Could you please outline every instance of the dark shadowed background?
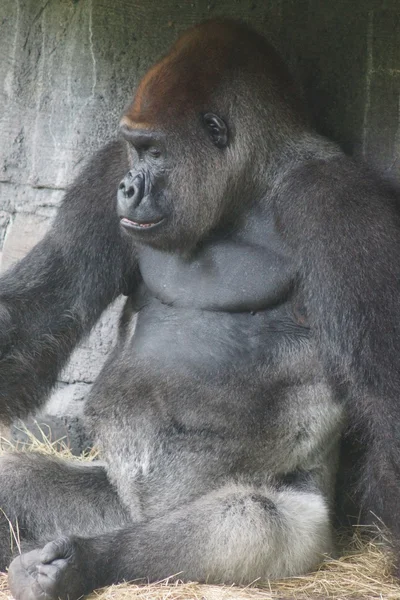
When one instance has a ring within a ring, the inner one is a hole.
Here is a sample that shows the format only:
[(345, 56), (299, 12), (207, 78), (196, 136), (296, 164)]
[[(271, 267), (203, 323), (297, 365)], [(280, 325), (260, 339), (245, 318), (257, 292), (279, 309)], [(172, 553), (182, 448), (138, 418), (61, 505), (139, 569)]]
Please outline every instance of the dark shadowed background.
[[(339, 142), (347, 152), (366, 158), (380, 169), (395, 175), (400, 171), (400, 0), (225, 0), (217, 1), (137, 0), (0, 0), (0, 244), (3, 270), (8, 267), (42, 237), (66, 188), (88, 156), (116, 133), (120, 114), (139, 79), (156, 59), (165, 52), (182, 30), (206, 18), (221, 15), (244, 19), (265, 34), (286, 59), (294, 75), (302, 84), (318, 129)], [(49, 408), (51, 412), (76, 413), (113, 342), (116, 310), (115, 306), (106, 313), (92, 335), (74, 354), (60, 381)]]

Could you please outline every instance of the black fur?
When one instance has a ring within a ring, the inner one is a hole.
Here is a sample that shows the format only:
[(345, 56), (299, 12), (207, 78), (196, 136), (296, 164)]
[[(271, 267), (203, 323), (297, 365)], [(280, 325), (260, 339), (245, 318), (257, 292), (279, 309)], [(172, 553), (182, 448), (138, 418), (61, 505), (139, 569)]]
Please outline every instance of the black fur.
[[(106, 467), (73, 465), (38, 457), (12, 456), (0, 460), (0, 506), (11, 521), (19, 520), (25, 553), (10, 566), (10, 587), (17, 600), (68, 597), (73, 600), (101, 585), (142, 577), (154, 580), (179, 573), (181, 578), (228, 583), (302, 573), (316, 565), (324, 552), (332, 551), (331, 520), (340, 439), (346, 425), (360, 458), (359, 477), (352, 491), (367, 517), (382, 519), (399, 541), (399, 466), (398, 419), (399, 361), (400, 236), (398, 194), (365, 169), (352, 162), (333, 144), (313, 133), (284, 65), (261, 37), (238, 23), (218, 20), (191, 29), (144, 81), (123, 120), (124, 142), (114, 142), (98, 153), (68, 193), (51, 233), (18, 265), (1, 279), (2, 341), (0, 414), (8, 419), (39, 407), (71, 351), (115, 296), (124, 292), (129, 296), (121, 320), (119, 340), (89, 395), (85, 418), (100, 446)], [(0, 559), (5, 567), (12, 553), (5, 541), (8, 523), (4, 517)], [(205, 115), (212, 115), (212, 136), (204, 124)]]
[(14, 417), (23, 415), (42, 404), (74, 347), (93, 326), (106, 306), (132, 282), (137, 272), (137, 264), (128, 240), (121, 236), (116, 212), (115, 191), (122, 175), (128, 167), (125, 148), (120, 142), (112, 142), (102, 149), (90, 163), (67, 194), (52, 229), (30, 254), (1, 278), (1, 304), (2, 335), (0, 340), (1, 358), (0, 413), (3, 420), (9, 421)]

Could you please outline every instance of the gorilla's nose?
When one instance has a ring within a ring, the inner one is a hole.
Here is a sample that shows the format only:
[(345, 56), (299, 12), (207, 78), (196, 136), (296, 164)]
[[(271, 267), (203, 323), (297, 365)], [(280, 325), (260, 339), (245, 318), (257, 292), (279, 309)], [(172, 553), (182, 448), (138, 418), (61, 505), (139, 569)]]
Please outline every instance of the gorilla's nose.
[(134, 172), (130, 171), (121, 182), (118, 189), (118, 204), (122, 207), (133, 209), (137, 208), (143, 199), (145, 192), (145, 174), (142, 172)]

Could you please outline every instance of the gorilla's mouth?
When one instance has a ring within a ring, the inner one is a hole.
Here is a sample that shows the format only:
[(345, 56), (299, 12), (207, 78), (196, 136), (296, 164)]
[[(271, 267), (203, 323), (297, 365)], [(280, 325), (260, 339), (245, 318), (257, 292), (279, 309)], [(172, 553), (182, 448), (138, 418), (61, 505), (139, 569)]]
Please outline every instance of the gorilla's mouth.
[(120, 218), (120, 223), (124, 228), (138, 230), (148, 229), (152, 229), (156, 227), (161, 224), (165, 220), (162, 217), (160, 220), (152, 222), (142, 222), (134, 221), (125, 217)]

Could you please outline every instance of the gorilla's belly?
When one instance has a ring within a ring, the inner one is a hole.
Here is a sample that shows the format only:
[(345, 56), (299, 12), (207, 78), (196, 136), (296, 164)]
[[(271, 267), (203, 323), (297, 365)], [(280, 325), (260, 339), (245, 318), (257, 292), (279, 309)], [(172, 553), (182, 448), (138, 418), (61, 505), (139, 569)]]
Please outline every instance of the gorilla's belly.
[(105, 366), (94, 386), (88, 400), (86, 412), (108, 466), (109, 475), (136, 519), (154, 516), (161, 506), (167, 510), (204, 492), (208, 485), (218, 485), (229, 474), (239, 477), (253, 476), (264, 480), (273, 474), (294, 471), (299, 465), (312, 467), (319, 462), (322, 450), (335, 443), (341, 409), (335, 405), (321, 377), (319, 366), (313, 361), (308, 331), (295, 324), (288, 305), (254, 314), (240, 314), (177, 309), (152, 300), (139, 314), (135, 333)]

